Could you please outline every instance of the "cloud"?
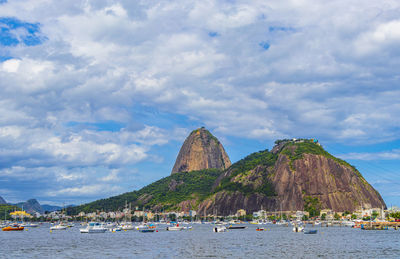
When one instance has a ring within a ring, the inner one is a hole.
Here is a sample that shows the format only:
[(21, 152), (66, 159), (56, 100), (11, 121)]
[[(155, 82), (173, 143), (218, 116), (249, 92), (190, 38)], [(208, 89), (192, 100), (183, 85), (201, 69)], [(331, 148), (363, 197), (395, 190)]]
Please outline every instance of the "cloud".
[[(176, 1), (170, 2), (94, 1), (16, 1), (2, 2), (0, 10), (0, 24), (6, 34), (3, 38), (15, 41), (15, 44), (2, 44), (0, 51), (0, 122), (1, 166), (4, 174), (18, 174), (16, 168), (24, 168), (37, 172), (41, 170), (52, 176), (58, 184), (65, 184), (61, 189), (79, 192), (72, 184), (100, 169), (101, 175), (97, 179), (110, 179), (116, 186), (123, 181), (122, 172), (127, 168), (135, 168), (144, 163), (162, 161), (165, 155), (156, 151), (164, 146), (167, 150), (176, 140), (182, 141), (193, 125), (204, 125), (225, 138), (236, 137), (266, 141), (284, 137), (316, 137), (322, 141), (351, 144), (384, 142), (398, 139), (400, 122), (398, 118), (400, 92), (398, 88), (400, 61), (398, 47), (399, 3), (372, 1), (360, 5), (358, 1), (319, 3), (312, 1), (253, 2), (239, 1)], [(62, 195), (48, 184), (48, 191), (56, 195)], [(56, 168), (58, 173), (47, 170)]]
[(97, 195), (105, 194), (109, 194), (110, 192), (121, 191), (120, 187), (115, 186), (111, 187), (107, 185), (86, 185), (86, 186), (67, 188), (55, 191), (51, 191), (46, 194), (51, 197), (52, 196), (71, 195), (81, 197)]
[(344, 159), (364, 160), (366, 161), (373, 160), (399, 160), (400, 158), (400, 149), (395, 149), (388, 152), (387, 151), (383, 152), (363, 153), (352, 153), (337, 155), (340, 157)]

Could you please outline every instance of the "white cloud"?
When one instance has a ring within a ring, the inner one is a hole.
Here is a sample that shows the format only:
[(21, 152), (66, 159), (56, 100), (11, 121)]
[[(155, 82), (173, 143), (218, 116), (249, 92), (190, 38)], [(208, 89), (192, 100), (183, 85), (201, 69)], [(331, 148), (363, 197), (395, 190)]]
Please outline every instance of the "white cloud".
[(88, 185), (77, 187), (66, 188), (59, 190), (55, 191), (51, 191), (46, 194), (49, 196), (60, 196), (67, 195), (81, 197), (97, 195), (101, 195), (108, 194), (111, 192), (121, 191), (119, 187), (117, 186), (113, 186), (97, 184), (98, 185)]
[[(84, 178), (100, 168), (107, 168), (99, 178), (122, 179), (120, 175), (112, 175), (111, 170), (134, 166), (140, 162), (161, 160), (155, 149), (186, 136), (189, 125), (200, 123), (221, 135), (251, 138), (264, 141), (282, 137), (316, 137), (321, 140), (354, 144), (383, 142), (398, 139), (400, 122), (399, 89), (400, 53), (397, 47), (400, 37), (398, 32), (400, 3), (395, 1), (333, 1), (327, 2), (307, 1), (242, 1), (228, 2), (176, 0), (163, 2), (111, 1), (15, 1), (5, 2), (0, 10), (0, 17), (15, 17), (23, 21), (40, 24), (41, 34), (47, 38), (41, 45), (5, 47), (4, 52), (13, 58), (0, 63), (0, 137), (2, 165), (13, 173), (12, 167), (37, 168), (61, 167), (53, 174), (60, 183), (73, 182), (79, 178), (75, 168), (82, 167), (88, 170)], [(100, 123), (109, 121), (121, 122), (121, 130), (97, 130), (84, 125)], [(262, 48), (263, 43), (269, 43), (269, 49)], [(78, 193), (73, 186), (65, 186)], [(79, 126), (69, 126), (72, 121)]]
[(399, 160), (400, 158), (400, 149), (394, 149), (394, 150), (382, 152), (364, 153), (352, 153), (337, 155), (344, 159), (367, 160), (365, 161), (372, 160)]
[(20, 65), (20, 60), (14, 59), (9, 59), (11, 60), (6, 60), (6, 61), (2, 63), (2, 70), (8, 72), (8, 73), (12, 73), (17, 72)]

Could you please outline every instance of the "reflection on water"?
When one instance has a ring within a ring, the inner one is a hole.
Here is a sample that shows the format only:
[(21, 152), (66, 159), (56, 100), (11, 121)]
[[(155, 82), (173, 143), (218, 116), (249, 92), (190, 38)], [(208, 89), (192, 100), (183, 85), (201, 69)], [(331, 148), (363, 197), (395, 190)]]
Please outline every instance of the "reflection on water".
[(149, 233), (143, 233), (132, 231), (98, 234), (80, 234), (78, 226), (64, 231), (54, 231), (50, 233), (48, 224), (40, 227), (21, 232), (0, 232), (0, 258), (125, 258), (280, 258), (396, 258), (400, 258), (400, 230), (376, 231), (366, 231), (344, 227), (315, 227), (319, 232), (314, 235), (306, 235), (302, 233), (293, 233), (292, 228), (272, 225), (263, 225), (268, 231), (255, 231), (257, 225), (248, 225), (248, 229), (240, 230), (233, 230), (223, 233), (212, 233), (212, 225), (193, 225), (193, 231), (164, 231), (165, 226), (158, 226), (159, 232)]

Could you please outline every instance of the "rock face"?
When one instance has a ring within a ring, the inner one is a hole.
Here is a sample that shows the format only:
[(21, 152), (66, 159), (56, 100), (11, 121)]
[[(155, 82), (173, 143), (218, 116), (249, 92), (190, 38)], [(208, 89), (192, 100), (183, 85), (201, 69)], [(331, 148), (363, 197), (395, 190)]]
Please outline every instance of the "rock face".
[(0, 195), (0, 204), (7, 204), (7, 203)]
[(228, 168), (231, 164), (230, 160), (222, 145), (209, 131), (204, 128), (199, 129), (195, 130), (188, 136), (180, 150), (171, 174), (182, 172), (186, 172), (213, 168), (220, 169), (224, 169)]
[(261, 209), (268, 211), (303, 211), (306, 197), (318, 198), (320, 209), (330, 209), (337, 212), (355, 211), (361, 208), (387, 208), (379, 193), (368, 183), (356, 169), (344, 161), (336, 158), (329, 154), (317, 144), (311, 142), (307, 143), (294, 143), (290, 142), (273, 149), (273, 153), (266, 151), (255, 153), (233, 165), (221, 175), (214, 185), (214, 195), (200, 203), (198, 212), (200, 215), (218, 213), (218, 215), (231, 215), (240, 209), (245, 209), (248, 214)]

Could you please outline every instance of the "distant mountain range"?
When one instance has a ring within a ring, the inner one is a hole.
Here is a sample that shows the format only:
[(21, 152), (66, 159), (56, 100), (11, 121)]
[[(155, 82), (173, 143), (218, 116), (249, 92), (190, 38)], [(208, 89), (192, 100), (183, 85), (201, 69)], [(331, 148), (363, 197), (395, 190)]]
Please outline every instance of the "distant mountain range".
[[(46, 204), (42, 205), (35, 199), (29, 199), (28, 201), (24, 202), (20, 202), (16, 204), (11, 204), (9, 205), (14, 205), (24, 210), (29, 213), (33, 213), (37, 212), (42, 214), (46, 212), (51, 212), (61, 210), (62, 208), (61, 206), (49, 205)], [(3, 204), (9, 204), (0, 196), (0, 205)], [(75, 206), (76, 205), (68, 205), (67, 208)]]

